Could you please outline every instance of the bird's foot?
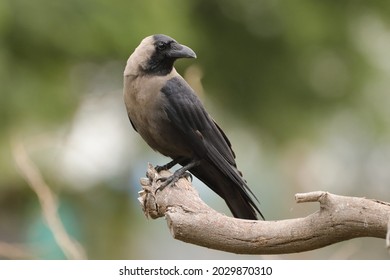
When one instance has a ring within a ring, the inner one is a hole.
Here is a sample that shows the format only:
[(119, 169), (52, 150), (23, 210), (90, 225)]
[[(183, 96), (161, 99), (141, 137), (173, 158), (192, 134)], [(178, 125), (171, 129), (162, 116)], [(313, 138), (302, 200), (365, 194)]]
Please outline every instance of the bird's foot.
[(164, 170), (168, 170), (169, 168), (166, 166), (169, 164), (164, 164), (166, 165), (163, 165), (159, 166), (161, 165), (155, 166), (155, 171), (156, 169), (157, 173), (159, 173)]
[[(163, 190), (166, 186), (175, 184), (179, 179), (184, 177), (188, 179), (190, 177), (192, 181), (192, 175), (186, 171), (188, 170), (198, 165), (199, 165), (200, 161), (198, 160), (194, 160), (189, 163), (181, 168), (175, 171), (174, 174), (168, 177), (162, 177), (156, 180), (162, 182), (162, 184), (156, 189), (155, 193), (159, 190)], [(176, 165), (177, 161), (176, 162), (175, 160), (171, 162), (166, 165), (171, 165), (175, 162)]]
[(192, 182), (192, 174), (191, 174), (188, 172), (178, 172), (181, 170), (177, 170), (174, 174), (168, 177), (161, 177), (157, 179), (157, 183), (159, 181), (163, 183), (157, 188), (156, 188), (155, 192), (156, 194), (158, 190), (162, 191), (163, 189), (169, 185), (171, 185), (173, 186), (178, 180), (182, 178), (186, 178), (187, 180), (191, 179)]
[(164, 170), (168, 170), (173, 167), (173, 166), (177, 164), (177, 160), (172, 160), (172, 161), (164, 165), (157, 165), (155, 168), (155, 170), (159, 173)]

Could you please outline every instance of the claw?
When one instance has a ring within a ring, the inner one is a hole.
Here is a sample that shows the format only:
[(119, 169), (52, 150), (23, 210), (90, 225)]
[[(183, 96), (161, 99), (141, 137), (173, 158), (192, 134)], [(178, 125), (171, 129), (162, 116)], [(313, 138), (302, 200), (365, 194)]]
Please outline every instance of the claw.
[(155, 170), (159, 173), (164, 170), (169, 170), (171, 168), (175, 165), (176, 165), (178, 161), (176, 160), (172, 160), (172, 161), (164, 165), (159, 166), (159, 165), (155, 167)]
[(175, 175), (172, 175), (168, 177), (161, 177), (156, 180), (158, 183), (158, 181), (162, 182), (160, 186), (156, 188), (155, 193), (156, 194), (158, 190), (162, 191), (164, 188), (171, 184), (173, 185), (173, 184), (177, 182), (179, 178), (175, 178)]
[(179, 179), (184, 178), (188, 180), (189, 182), (189, 178), (190, 178), (192, 182), (192, 174), (191, 174), (188, 172), (181, 173), (177, 173), (175, 172), (174, 174), (168, 177), (161, 177), (156, 180), (157, 183), (159, 181), (163, 183), (158, 187), (156, 188), (155, 193), (156, 194), (158, 190), (162, 191), (163, 189), (169, 185), (171, 185), (173, 186)]
[(163, 166), (155, 166), (155, 168), (154, 168), (157, 172), (158, 173), (159, 173), (164, 170), (167, 170), (166, 165), (161, 165)]
[(193, 181), (193, 177), (191, 173), (187, 172), (186, 171), (183, 175), (183, 178), (184, 176), (187, 180), (192, 182)]
[[(201, 162), (197, 160), (195, 160), (179, 169), (174, 172), (174, 174), (168, 177), (161, 177), (156, 180), (159, 181), (164, 182), (157, 188), (156, 189), (155, 194), (156, 194), (158, 190), (163, 190), (166, 186), (175, 184), (179, 179), (184, 177), (188, 180), (190, 177), (192, 182), (192, 175), (186, 171), (196, 166)], [(164, 166), (170, 166), (174, 161), (170, 163)]]

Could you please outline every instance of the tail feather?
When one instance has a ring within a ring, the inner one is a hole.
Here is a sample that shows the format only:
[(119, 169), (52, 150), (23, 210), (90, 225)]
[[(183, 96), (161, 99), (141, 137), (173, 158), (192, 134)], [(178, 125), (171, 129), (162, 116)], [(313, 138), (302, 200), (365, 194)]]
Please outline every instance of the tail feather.
[(209, 187), (222, 198), (224, 199), (234, 217), (244, 219), (257, 220), (258, 218), (256, 212), (264, 219), (264, 218), (253, 199), (250, 196), (247, 191), (248, 190), (251, 192), (243, 179), (239, 177), (241, 181), (237, 181), (237, 177), (233, 179), (225, 174), (218, 168), (206, 161), (190, 170), (192, 173)]

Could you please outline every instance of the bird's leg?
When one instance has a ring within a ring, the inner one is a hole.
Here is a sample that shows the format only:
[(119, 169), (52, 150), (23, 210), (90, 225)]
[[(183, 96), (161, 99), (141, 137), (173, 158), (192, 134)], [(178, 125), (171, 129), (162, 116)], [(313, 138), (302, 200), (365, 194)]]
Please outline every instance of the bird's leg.
[(190, 176), (192, 180), (192, 175), (187, 172), (190, 169), (200, 164), (200, 160), (195, 159), (186, 165), (175, 171), (174, 174), (168, 177), (162, 177), (157, 180), (163, 182), (156, 190), (162, 190), (167, 186), (171, 184), (175, 184), (180, 178)]
[(173, 160), (164, 165), (160, 166), (156, 166), (155, 169), (158, 173), (164, 170), (168, 170), (174, 166), (178, 163), (179, 159), (173, 159)]

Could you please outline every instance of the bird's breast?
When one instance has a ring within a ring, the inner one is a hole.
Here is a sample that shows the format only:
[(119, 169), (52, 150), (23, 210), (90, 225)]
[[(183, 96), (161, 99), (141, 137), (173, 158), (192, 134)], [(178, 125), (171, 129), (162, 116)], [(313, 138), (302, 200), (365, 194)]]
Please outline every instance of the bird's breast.
[(167, 101), (161, 91), (168, 77), (162, 77), (125, 77), (124, 94), (124, 99), (128, 115), (136, 130), (151, 148), (166, 156), (173, 157), (191, 156), (192, 152), (185, 143), (186, 142), (180, 132), (173, 126), (166, 113), (165, 108)]

